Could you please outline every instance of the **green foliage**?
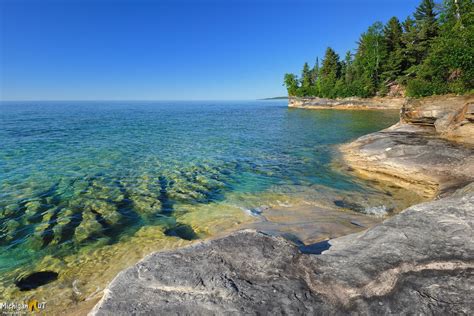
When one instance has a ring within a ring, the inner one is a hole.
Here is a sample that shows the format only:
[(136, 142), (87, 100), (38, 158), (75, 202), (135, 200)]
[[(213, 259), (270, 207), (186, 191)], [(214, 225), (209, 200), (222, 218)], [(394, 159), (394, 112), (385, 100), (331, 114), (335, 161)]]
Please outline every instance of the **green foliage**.
[(463, 93), (472, 90), (474, 86), (474, 20), (473, 5), (471, 1), (451, 0), (444, 2), (441, 14), (441, 19), (443, 23), (440, 28), (439, 35), (433, 41), (431, 45), (430, 50), (426, 58), (418, 68), (416, 77), (408, 82), (408, 87), (407, 92), (412, 96), (423, 96), (432, 94), (453, 93)]
[(320, 93), (322, 97), (333, 98), (337, 97), (335, 86), (340, 74), (340, 64), (338, 55), (332, 48), (328, 47), (325, 54), (320, 71)]
[[(384, 82), (388, 82), (395, 81), (402, 73), (405, 69), (406, 65), (402, 48), (402, 37), (403, 31), (402, 26), (397, 17), (392, 17), (389, 21), (384, 28), (383, 33), (384, 40), (387, 53), (387, 57), (382, 66), (383, 70), (381, 77)], [(382, 85), (382, 89), (386, 88), (386, 85)]]
[(387, 56), (387, 50), (383, 32), (383, 26), (381, 22), (376, 22), (364, 33), (362, 34), (358, 44), (359, 44), (356, 55), (356, 65), (359, 69), (360, 76), (370, 81), (371, 90), (369, 94), (374, 94), (376, 89), (380, 84), (380, 78), (383, 63)]
[(314, 96), (331, 98), (352, 96), (369, 97), (376, 95), (384, 95), (388, 93), (388, 84), (395, 82), (405, 86), (407, 95), (416, 97), (448, 93), (472, 93), (474, 89), (474, 6), (473, 0), (444, 0), (441, 6), (436, 5), (433, 0), (422, 0), (412, 17), (408, 17), (402, 24), (397, 17), (393, 17), (384, 25), (379, 22), (374, 23), (360, 37), (355, 55), (348, 51), (341, 62), (337, 53), (331, 48), (327, 49), (320, 68), (318, 58), (312, 70), (306, 62), (299, 81), (296, 75), (286, 74), (284, 81), (290, 96)]
[(435, 4), (433, 0), (422, 0), (421, 4), (417, 8), (414, 14), (415, 20), (419, 26), (421, 31), (426, 32), (428, 37), (435, 37), (437, 32), (437, 17), (436, 19), (437, 14), (435, 10)]
[(435, 86), (429, 82), (421, 79), (416, 78), (414, 79), (409, 81), (407, 85), (407, 95), (410, 96), (418, 96), (420, 97), (427, 96), (435, 94)]
[(287, 73), (284, 77), (284, 85), (286, 86), (288, 93), (289, 96), (296, 96), (298, 89), (298, 80), (297, 76), (293, 74)]
[(300, 93), (302, 96), (306, 96), (311, 95), (313, 82), (312, 77), (312, 71), (309, 66), (306, 62), (303, 67), (301, 78), (301, 82)]

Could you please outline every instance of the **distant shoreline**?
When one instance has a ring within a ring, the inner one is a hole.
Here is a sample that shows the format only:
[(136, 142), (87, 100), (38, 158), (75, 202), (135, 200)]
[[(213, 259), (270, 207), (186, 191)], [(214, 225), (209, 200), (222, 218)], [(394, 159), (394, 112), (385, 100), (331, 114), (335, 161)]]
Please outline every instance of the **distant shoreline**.
[(259, 100), (285, 100), (289, 98), (286, 96), (279, 96), (277, 97), (273, 97), (258, 99)]

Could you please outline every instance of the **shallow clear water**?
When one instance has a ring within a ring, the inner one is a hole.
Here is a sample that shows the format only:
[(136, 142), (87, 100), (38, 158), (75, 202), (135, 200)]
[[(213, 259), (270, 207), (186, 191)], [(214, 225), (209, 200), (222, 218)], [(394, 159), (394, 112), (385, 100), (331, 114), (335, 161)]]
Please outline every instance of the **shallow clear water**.
[[(281, 187), (318, 185), (322, 188), (370, 194), (372, 189), (349, 177), (333, 170), (330, 165), (336, 145), (396, 123), (398, 112), (313, 110), (287, 109), (286, 101), (162, 102), (2, 102), (0, 108), (0, 272), (21, 271), (48, 257), (63, 258), (80, 252), (82, 248), (95, 249), (118, 244), (149, 227), (159, 227), (165, 235), (186, 240), (205, 237), (207, 231), (196, 229), (193, 221), (206, 222), (206, 213), (194, 217), (187, 213), (198, 207), (226, 212), (226, 204), (241, 208), (258, 207), (259, 200), (241, 198), (251, 193), (253, 197), (270, 192), (282, 192)], [(213, 211), (211, 227), (217, 215)]]

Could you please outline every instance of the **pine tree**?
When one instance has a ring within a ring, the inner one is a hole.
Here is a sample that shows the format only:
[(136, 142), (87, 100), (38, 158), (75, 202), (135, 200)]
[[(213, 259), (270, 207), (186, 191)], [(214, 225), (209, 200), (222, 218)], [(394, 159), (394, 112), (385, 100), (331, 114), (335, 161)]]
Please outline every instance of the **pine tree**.
[(438, 31), (437, 17), (437, 13), (436, 13), (434, 0), (422, 0), (421, 4), (417, 7), (414, 16), (416, 22), (419, 28), (426, 32), (426, 38), (432, 38), (436, 36)]
[(311, 95), (316, 96), (320, 96), (320, 91), (319, 93), (320, 85), (319, 86), (320, 79), (319, 81), (320, 73), (319, 59), (317, 56), (315, 64), (312, 70), (312, 80)]
[(345, 68), (344, 75), (343, 80), (344, 78), (345, 90), (345, 96), (350, 96), (354, 95), (355, 91), (354, 92), (353, 82), (355, 78), (355, 74), (353, 62), (353, 57), (351, 51), (347, 51), (345, 56), (344, 63)]
[(362, 80), (359, 84), (360, 94), (366, 96), (375, 94), (380, 84), (381, 80), (382, 66), (387, 54), (383, 32), (383, 26), (381, 22), (376, 22), (368, 28), (366, 32), (362, 34), (359, 41), (355, 59), (355, 63), (358, 69), (358, 79)]
[(319, 59), (317, 56), (315, 64), (312, 70), (312, 80), (313, 84), (317, 82), (319, 75)]
[(387, 50), (389, 53), (394, 51), (401, 48), (401, 42), (402, 32), (403, 34), (402, 26), (400, 22), (397, 17), (392, 17), (385, 26), (383, 30), (384, 38)]
[(433, 0), (422, 0), (422, 2), (417, 8), (414, 14), (417, 38), (416, 36), (416, 59), (415, 63), (420, 64), (428, 54), (432, 41), (436, 37), (438, 33), (438, 23), (436, 18), (437, 14), (435, 10), (435, 5)]
[(328, 47), (326, 50), (325, 54), (320, 71), (320, 92), (322, 97), (332, 98), (336, 97), (335, 89), (334, 88), (340, 73), (340, 69), (339, 56), (332, 48)]
[(301, 92), (303, 96), (307, 96), (311, 94), (311, 87), (313, 82), (312, 77), (312, 71), (309, 66), (307, 62), (305, 62), (303, 68), (301, 78)]
[(410, 17), (407, 17), (403, 24), (402, 44), (403, 64), (402, 68), (404, 69), (404, 77), (398, 79), (403, 83), (406, 83), (407, 78), (415, 75), (415, 69), (413, 69), (413, 66), (417, 65), (420, 53), (418, 52), (417, 37), (417, 30), (415, 25), (415, 21)]
[(353, 71), (353, 60), (351, 51), (347, 51), (344, 60), (345, 68), (344, 75), (344, 79), (346, 84), (351, 84), (353, 79), (354, 74)]
[(382, 79), (384, 82), (388, 82), (393, 81), (400, 76), (400, 75), (405, 68), (406, 64), (402, 50), (402, 36), (403, 32), (402, 27), (397, 17), (392, 17), (385, 26), (383, 30), (385, 44), (388, 56), (384, 63), (383, 70)]

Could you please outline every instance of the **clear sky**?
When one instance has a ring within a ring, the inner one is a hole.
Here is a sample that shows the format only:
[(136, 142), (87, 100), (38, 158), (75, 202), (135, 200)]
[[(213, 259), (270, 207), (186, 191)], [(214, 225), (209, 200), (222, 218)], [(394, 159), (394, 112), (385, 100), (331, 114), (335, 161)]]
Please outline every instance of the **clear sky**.
[(353, 0), (297, 1), (259, 0), (201, 1), (81, 0), (0, 0), (0, 100), (129, 100), (250, 99), (286, 95), (281, 79), (286, 72), (299, 72), (305, 60), (313, 66), (316, 56), (322, 57), (327, 46), (332, 46), (342, 57), (347, 49), (354, 49), (359, 35), (377, 20), (385, 22), (393, 15), (403, 19), (413, 12), (420, 0)]

